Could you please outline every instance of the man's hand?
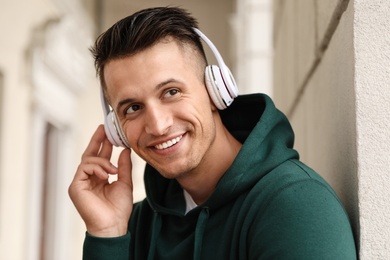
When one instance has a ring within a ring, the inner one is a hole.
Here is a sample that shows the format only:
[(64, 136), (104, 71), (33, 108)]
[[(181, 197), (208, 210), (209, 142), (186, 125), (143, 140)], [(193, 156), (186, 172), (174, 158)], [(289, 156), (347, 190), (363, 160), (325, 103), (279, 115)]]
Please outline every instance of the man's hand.
[[(127, 233), (128, 222), (133, 208), (133, 190), (131, 172), (131, 168), (130, 149), (124, 149), (121, 153), (118, 160), (118, 169), (110, 163), (110, 159), (113, 147), (105, 136), (104, 128), (101, 124), (92, 137), (88, 146), (82, 156), (81, 162), (76, 172), (73, 180), (69, 188), (69, 194), (76, 208), (83, 219), (86, 225), (88, 233), (94, 236), (105, 237), (114, 237), (123, 235)], [(110, 184), (108, 182), (109, 174), (118, 174), (118, 180)]]

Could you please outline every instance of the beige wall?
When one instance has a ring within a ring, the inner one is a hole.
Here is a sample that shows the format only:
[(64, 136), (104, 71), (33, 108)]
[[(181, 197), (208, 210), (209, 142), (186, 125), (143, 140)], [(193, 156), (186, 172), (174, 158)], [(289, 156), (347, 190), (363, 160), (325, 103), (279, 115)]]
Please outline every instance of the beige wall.
[[(275, 58), (274, 90), (276, 102), (280, 109), (288, 115), (296, 133), (296, 147), (301, 155), (301, 159), (312, 167), (325, 177), (336, 190), (351, 214), (355, 214), (356, 205), (354, 201), (356, 197), (356, 147), (355, 142), (356, 136), (355, 123), (354, 86), (353, 39), (351, 8), (344, 12), (347, 1), (337, 0), (330, 1), (302, 0), (298, 1), (279, 1), (275, 8), (275, 27), (274, 36)], [(341, 17), (340, 23), (332, 22), (334, 16)]]
[(3, 77), (1, 101), (0, 162), (0, 259), (24, 260), (29, 259), (39, 259), (39, 244), (41, 237), (40, 229), (43, 197), (43, 151), (45, 123), (50, 123), (58, 129), (56, 136), (59, 149), (56, 155), (56, 168), (48, 178), (49, 193), (46, 197), (50, 207), (45, 211), (52, 217), (49, 221), (55, 221), (49, 234), (43, 234), (47, 238), (46, 248), (50, 255), (47, 259), (80, 259), (84, 227), (67, 195), (67, 189), (79, 160), (82, 148), (87, 141), (80, 133), (92, 133), (98, 122), (101, 115), (100, 111), (92, 111), (82, 119), (79, 112), (97, 102), (86, 95), (90, 88), (96, 88), (92, 64), (87, 49), (91, 43), (91, 21), (78, 1), (59, 1), (39, 0), (25, 1), (6, 0), (1, 2), (0, 15), (0, 70)]
[(388, 14), (390, 6), (389, 1), (339, 0), (326, 1), (318, 0), (306, 0), (286, 1), (275, 1), (274, 13), (275, 17), (274, 38), (275, 57), (274, 64), (274, 92), (277, 105), (289, 116), (296, 133), (296, 147), (301, 155), (301, 159), (320, 173), (335, 189), (349, 213), (359, 246), (361, 259), (388, 259), (390, 255), (389, 233), (390, 229), (387, 218), (390, 213), (389, 148), (389, 129), (390, 120), (388, 116), (390, 95), (388, 86), (389, 76), (389, 37), (390, 31)]
[[(28, 214), (26, 204), (26, 192), (29, 182), (27, 177), (29, 152), (29, 146), (31, 138), (25, 129), (30, 129), (29, 111), (31, 103), (29, 102), (30, 94), (30, 86), (27, 79), (26, 68), (24, 57), (29, 40), (31, 30), (53, 14), (53, 10), (40, 1), (28, 1), (22, 4), (25, 6), (21, 10), (19, 1), (3, 1), (0, 10), (0, 29), (1, 33), (0, 68), (4, 77), (4, 89), (1, 104), (2, 108), (1, 139), (0, 192), (0, 259), (24, 259), (25, 255), (22, 249), (25, 245), (24, 237), (26, 228), (25, 216)], [(37, 12), (31, 13), (32, 9), (36, 8)]]

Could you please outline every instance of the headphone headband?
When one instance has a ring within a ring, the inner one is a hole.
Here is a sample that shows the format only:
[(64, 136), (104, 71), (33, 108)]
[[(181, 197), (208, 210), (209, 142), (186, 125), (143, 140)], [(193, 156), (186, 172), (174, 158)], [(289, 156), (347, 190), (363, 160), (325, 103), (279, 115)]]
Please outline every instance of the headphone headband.
[[(220, 94), (222, 99), (223, 105), (218, 109), (224, 109), (228, 107), (238, 95), (238, 88), (234, 78), (230, 70), (225, 63), (217, 48), (216, 47), (209, 38), (198, 29), (194, 27), (193, 29), (200, 37), (209, 47), (213, 53), (217, 61), (219, 68), (219, 74), (217, 68), (212, 65), (214, 74), (209, 76), (214, 77), (221, 77), (221, 80), (217, 79), (211, 80), (210, 84), (213, 80), (217, 86), (213, 86), (217, 88)], [(223, 84), (219, 84), (219, 80)], [(206, 71), (206, 77), (208, 75)], [(207, 85), (207, 80), (206, 83)]]

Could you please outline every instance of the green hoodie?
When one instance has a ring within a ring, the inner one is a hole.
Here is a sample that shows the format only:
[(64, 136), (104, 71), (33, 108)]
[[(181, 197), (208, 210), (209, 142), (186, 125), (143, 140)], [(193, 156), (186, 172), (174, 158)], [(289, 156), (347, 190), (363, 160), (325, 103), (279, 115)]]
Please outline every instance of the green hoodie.
[(204, 203), (185, 214), (185, 202), (182, 189), (176, 180), (165, 179), (151, 167), (147, 166), (145, 172), (145, 183), (147, 199), (135, 205), (129, 224), (129, 233), (123, 237), (113, 238), (97, 238), (87, 234), (84, 244), (84, 259), (234, 259), (356, 259), (356, 252), (353, 235), (347, 214), (332, 188), (316, 173), (298, 160), (299, 155), (293, 148), (294, 135), (288, 120), (274, 105), (270, 98), (265, 95), (258, 94), (241, 96), (226, 110), (220, 112), (223, 122), (229, 130), (243, 145), (234, 162), (221, 179), (212, 195)]

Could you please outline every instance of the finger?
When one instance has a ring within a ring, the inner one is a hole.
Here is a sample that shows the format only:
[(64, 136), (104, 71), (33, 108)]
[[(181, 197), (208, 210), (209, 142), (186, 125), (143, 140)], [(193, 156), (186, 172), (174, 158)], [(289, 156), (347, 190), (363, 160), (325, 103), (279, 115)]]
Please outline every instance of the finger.
[(102, 145), (101, 149), (99, 153), (99, 157), (102, 157), (108, 160), (110, 160), (112, 154), (113, 148), (113, 146), (107, 138), (105, 138)]
[(107, 180), (109, 176), (108, 175), (107, 171), (106, 171), (100, 166), (96, 164), (84, 164), (80, 165), (76, 173), (75, 178), (77, 180), (84, 180), (90, 178), (90, 177), (95, 175), (97, 177), (102, 180)]
[(118, 181), (121, 181), (126, 183), (132, 186), (132, 164), (130, 156), (131, 152), (131, 150), (129, 149), (124, 149), (120, 154), (118, 161)]
[(118, 170), (117, 167), (112, 164), (108, 159), (99, 157), (85, 157), (80, 165), (89, 164), (95, 164), (100, 166), (101, 167), (110, 174), (117, 174)]
[(82, 156), (82, 159), (89, 156), (97, 156), (101, 147), (102, 144), (105, 138), (104, 126), (103, 125), (99, 125), (98, 127), (91, 138), (91, 139), (87, 147)]

